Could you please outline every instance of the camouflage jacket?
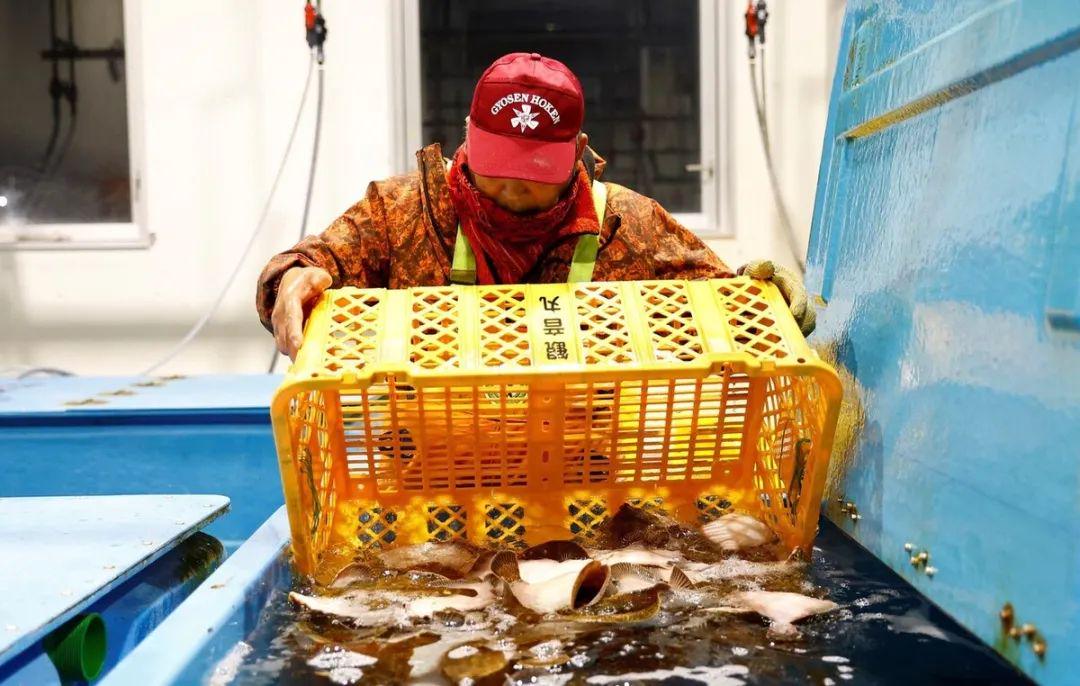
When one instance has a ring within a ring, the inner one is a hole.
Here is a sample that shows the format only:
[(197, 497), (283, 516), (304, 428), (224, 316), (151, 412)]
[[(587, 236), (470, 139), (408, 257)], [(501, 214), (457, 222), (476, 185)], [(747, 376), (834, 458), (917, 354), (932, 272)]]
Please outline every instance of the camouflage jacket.
[[(448, 285), (458, 222), (447, 185), (445, 164), (440, 146), (435, 143), (417, 152), (418, 171), (369, 184), (364, 198), (350, 208), (320, 235), (307, 237), (292, 248), (271, 258), (259, 277), (256, 301), (260, 319), (268, 329), (280, 279), (290, 267), (317, 266), (329, 271), (335, 288), (344, 286), (397, 288)], [(733, 273), (708, 247), (653, 200), (616, 184), (608, 183), (607, 208), (601, 228), (593, 279), (599, 281), (720, 278)], [(526, 277), (525, 282), (565, 282), (577, 239), (570, 237), (544, 253)], [(599, 179), (606, 163), (589, 150), (584, 159), (591, 178)]]

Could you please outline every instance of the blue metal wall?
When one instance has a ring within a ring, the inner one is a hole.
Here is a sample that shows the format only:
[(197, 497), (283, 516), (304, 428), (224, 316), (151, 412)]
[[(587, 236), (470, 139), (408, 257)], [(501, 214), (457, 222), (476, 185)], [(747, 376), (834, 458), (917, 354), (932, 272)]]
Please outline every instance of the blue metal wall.
[[(1080, 4), (1077, 0), (851, 2), (846, 14), (823, 152), (809, 257), (808, 286), (826, 300), (814, 342), (846, 372), (849, 399), (830, 479), (829, 516), (933, 600), (1039, 681), (1057, 684), (1080, 683), (1080, 274)], [(1009, 639), (998, 615), (1005, 603), (1012, 603), (1019, 624), (1030, 623), (1047, 645), (1045, 659), (1037, 658), (1031, 638)], [(914, 567), (909, 559), (924, 550), (928, 563)]]

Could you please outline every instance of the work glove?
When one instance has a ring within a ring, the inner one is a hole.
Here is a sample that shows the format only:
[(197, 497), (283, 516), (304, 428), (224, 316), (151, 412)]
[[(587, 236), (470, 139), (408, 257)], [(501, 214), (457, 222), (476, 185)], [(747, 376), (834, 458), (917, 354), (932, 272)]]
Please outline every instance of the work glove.
[(316, 267), (295, 267), (285, 272), (280, 281), (271, 319), (275, 341), (279, 351), (294, 360), (303, 340), (303, 328), (306, 315), (321, 294), (332, 285), (332, 277), (326, 270)]
[(810, 303), (807, 292), (800, 278), (791, 271), (768, 260), (754, 260), (738, 268), (738, 274), (748, 276), (754, 279), (771, 281), (779, 290), (787, 303), (791, 312), (803, 335), (807, 336), (814, 331), (816, 324), (816, 311)]

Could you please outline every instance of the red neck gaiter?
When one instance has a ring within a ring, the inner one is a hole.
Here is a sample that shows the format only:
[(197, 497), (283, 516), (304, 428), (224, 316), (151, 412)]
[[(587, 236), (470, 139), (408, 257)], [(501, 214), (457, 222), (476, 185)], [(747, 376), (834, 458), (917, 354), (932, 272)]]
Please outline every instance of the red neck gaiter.
[(477, 284), (482, 285), (518, 283), (549, 248), (569, 236), (599, 232), (599, 223), (593, 203), (588, 177), (583, 165), (578, 164), (575, 178), (562, 199), (552, 208), (534, 214), (517, 214), (502, 208), (475, 188), (464, 168), (467, 163), (463, 147), (458, 149), (448, 175), (448, 183), (451, 197), (462, 231), (476, 254)]

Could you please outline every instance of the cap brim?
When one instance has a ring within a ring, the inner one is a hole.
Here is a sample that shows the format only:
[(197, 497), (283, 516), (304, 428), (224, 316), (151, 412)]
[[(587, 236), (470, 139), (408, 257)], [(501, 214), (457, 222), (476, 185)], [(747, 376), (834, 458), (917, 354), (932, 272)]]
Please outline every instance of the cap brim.
[(576, 160), (576, 140), (551, 142), (512, 136), (497, 135), (480, 128), (470, 121), (468, 125), (467, 142), (468, 165), (471, 170), (484, 176), (516, 179), (553, 184), (563, 183), (569, 178)]

